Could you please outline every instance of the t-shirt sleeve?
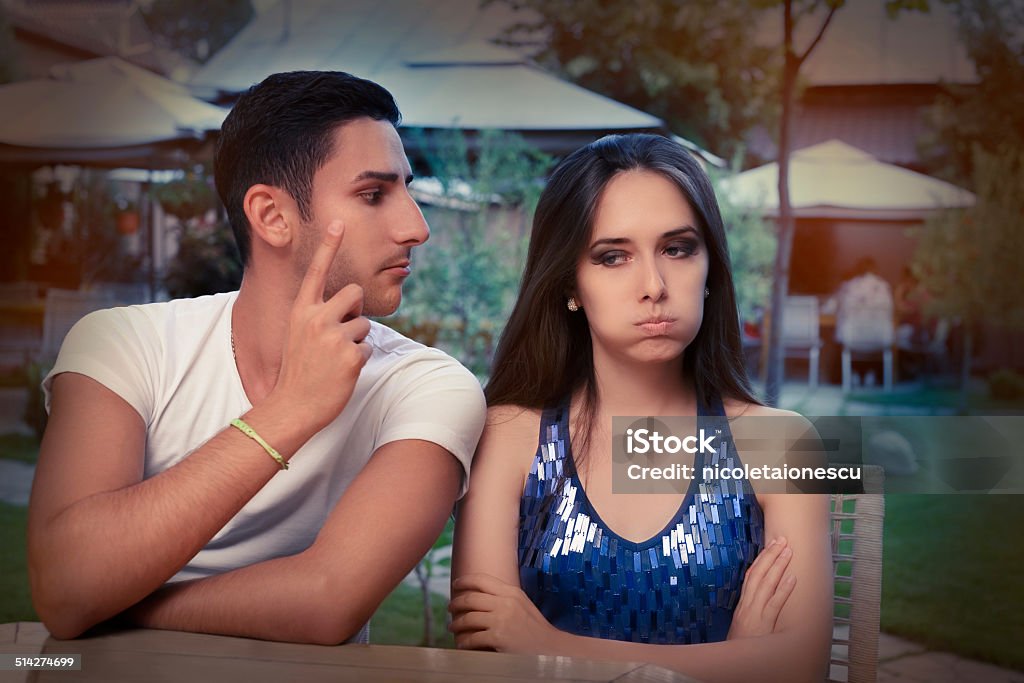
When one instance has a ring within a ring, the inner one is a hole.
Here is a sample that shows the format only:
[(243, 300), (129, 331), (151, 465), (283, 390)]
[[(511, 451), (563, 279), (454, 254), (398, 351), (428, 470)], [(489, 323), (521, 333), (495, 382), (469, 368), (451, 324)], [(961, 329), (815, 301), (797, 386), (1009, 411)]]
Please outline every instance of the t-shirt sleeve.
[(42, 382), (46, 411), (50, 410), (53, 380), (59, 373), (72, 372), (84, 375), (98, 382), (115, 393), (135, 409), (147, 425), (151, 423), (154, 410), (155, 382), (152, 340), (147, 341), (145, 331), (149, 326), (143, 315), (128, 308), (98, 310), (85, 316), (72, 327), (63, 342), (54, 366)]
[(395, 390), (386, 409), (377, 441), (377, 447), (396, 440), (415, 439), (433, 442), (448, 450), (463, 466), (464, 474), (459, 498), (467, 491), (472, 459), (482, 431), (486, 415), (485, 402), (480, 384), (476, 377), (455, 360), (435, 349), (419, 353), (388, 380)]

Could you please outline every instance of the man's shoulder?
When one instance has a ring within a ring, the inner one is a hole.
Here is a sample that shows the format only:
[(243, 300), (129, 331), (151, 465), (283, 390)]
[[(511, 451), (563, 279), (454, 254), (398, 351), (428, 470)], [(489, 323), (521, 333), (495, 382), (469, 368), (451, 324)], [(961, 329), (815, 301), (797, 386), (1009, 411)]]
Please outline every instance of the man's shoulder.
[(200, 318), (217, 319), (229, 309), (237, 292), (230, 292), (191, 298), (183, 298), (166, 301), (115, 307), (94, 311), (82, 318), (92, 325), (147, 324), (151, 325), (159, 332), (169, 322), (179, 319), (191, 323)]
[(417, 342), (382, 324), (372, 321), (368, 341), (373, 349), (373, 354), (361, 373), (360, 380), (368, 396), (382, 389), (388, 400), (414, 400), (425, 410), (442, 409), (455, 403), (467, 407), (476, 405), (482, 422), (484, 409), (483, 391), (477, 377), (457, 360), (443, 351)]
[(369, 363), (385, 369), (400, 365), (411, 363), (421, 367), (446, 367), (460, 370), (472, 376), (470, 372), (457, 360), (440, 349), (428, 346), (407, 337), (382, 323), (370, 320), (370, 331), (366, 339), (374, 351)]

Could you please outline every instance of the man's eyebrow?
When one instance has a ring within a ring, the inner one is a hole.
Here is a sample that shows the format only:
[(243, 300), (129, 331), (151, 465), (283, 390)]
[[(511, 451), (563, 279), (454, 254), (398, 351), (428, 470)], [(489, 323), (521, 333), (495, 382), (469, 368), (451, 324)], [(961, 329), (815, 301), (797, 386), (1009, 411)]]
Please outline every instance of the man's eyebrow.
[[(685, 226), (664, 232), (661, 236), (661, 240), (679, 236), (688, 233), (692, 233), (699, 236), (699, 232), (692, 226)], [(630, 238), (617, 237), (619, 238), (605, 238), (597, 240), (591, 244), (589, 248), (592, 249), (600, 245), (609, 244), (614, 245), (631, 243)]]
[(393, 183), (399, 179), (398, 173), (367, 170), (360, 173), (354, 178), (352, 182), (358, 182), (370, 179)]
[[(357, 175), (352, 182), (355, 183), (370, 179), (393, 183), (400, 179), (397, 173), (374, 171), (367, 170)], [(414, 175), (410, 173), (404, 179), (406, 185), (408, 185), (414, 180)]]

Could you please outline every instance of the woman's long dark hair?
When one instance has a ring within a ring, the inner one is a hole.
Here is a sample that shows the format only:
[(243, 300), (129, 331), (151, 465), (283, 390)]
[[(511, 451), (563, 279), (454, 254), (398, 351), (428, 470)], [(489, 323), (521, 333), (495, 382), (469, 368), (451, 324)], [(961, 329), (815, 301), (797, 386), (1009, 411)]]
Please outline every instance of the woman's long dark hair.
[(697, 335), (684, 352), (683, 373), (692, 377), (699, 403), (707, 407), (715, 396), (756, 403), (746, 374), (730, 260), (721, 216), (708, 175), (683, 147), (666, 138), (649, 134), (608, 135), (572, 153), (555, 168), (540, 198), (534, 218), (530, 244), (517, 301), (499, 342), (485, 393), (488, 405), (515, 405), (536, 409), (549, 408), (581, 389), (583, 398), (578, 429), (585, 439), (591, 430), (597, 399), (591, 340), (585, 310), (573, 313), (566, 308), (567, 297), (574, 291), (577, 262), (589, 243), (599, 198), (611, 179), (619, 173), (635, 169), (658, 173), (678, 186), (694, 212), (709, 255), (708, 290), (703, 319)]

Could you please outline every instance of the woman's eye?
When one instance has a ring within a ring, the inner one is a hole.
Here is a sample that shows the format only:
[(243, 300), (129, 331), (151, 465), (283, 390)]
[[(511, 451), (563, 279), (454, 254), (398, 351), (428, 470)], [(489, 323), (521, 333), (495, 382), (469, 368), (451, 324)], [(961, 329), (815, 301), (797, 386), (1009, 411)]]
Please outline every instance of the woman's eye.
[(612, 251), (601, 255), (598, 257), (597, 262), (606, 266), (613, 266), (617, 265), (625, 260), (625, 254), (618, 251)]
[(670, 257), (681, 257), (692, 256), (696, 251), (696, 246), (690, 243), (675, 243), (668, 245), (665, 249), (665, 254)]

